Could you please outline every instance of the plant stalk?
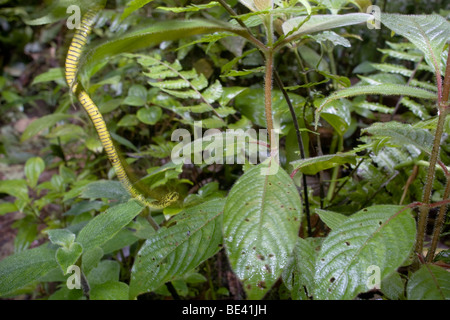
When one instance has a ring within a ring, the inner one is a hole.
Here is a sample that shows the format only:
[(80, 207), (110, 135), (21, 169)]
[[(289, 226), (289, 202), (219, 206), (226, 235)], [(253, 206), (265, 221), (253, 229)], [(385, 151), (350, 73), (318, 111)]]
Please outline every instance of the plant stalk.
[[(433, 236), (430, 249), (429, 248), (426, 258), (426, 262), (431, 263), (432, 262), (436, 251), (439, 239), (440, 234), (444, 223), (448, 205), (442, 205), (439, 212), (434, 228), (433, 232)], [(445, 200), (449, 198), (450, 196), (450, 181), (447, 176), (447, 181), (443, 199)]]
[[(430, 165), (428, 171), (427, 180), (424, 191), (422, 203), (426, 205), (430, 203), (432, 189), (436, 167), (436, 163), (438, 162), (440, 147), (440, 142), (443, 134), (445, 121), (448, 110), (448, 102), (450, 91), (450, 46), (449, 49), (449, 54), (446, 66), (445, 78), (443, 84), (439, 69), (436, 69), (436, 73), (438, 90), (438, 107), (439, 115), (432, 152), (429, 161)], [(427, 220), (429, 211), (429, 207), (423, 205), (420, 207), (419, 216), (416, 249), (416, 253), (421, 254), (423, 250), (423, 244)], [(440, 231), (440, 227), (438, 231), (435, 226), (433, 238), (438, 237), (434, 234)]]
[(272, 140), (274, 127), (273, 123), (272, 108), (272, 98), (273, 76), (273, 51), (269, 49), (265, 55), (266, 60), (265, 67), (265, 110), (267, 127), (269, 138), (270, 143), (272, 149)]
[(439, 156), (440, 148), (440, 143), (444, 129), (445, 119), (447, 114), (446, 109), (440, 110), (439, 115), (432, 151), (429, 161), (430, 165), (428, 169), (427, 178), (422, 201), (423, 205), (420, 207), (419, 214), (417, 234), (416, 253), (422, 253), (423, 249), (423, 244), (429, 209), (426, 205), (430, 203), (431, 196), (437, 161)]
[[(430, 263), (433, 261), (434, 255), (437, 248), (439, 237), (445, 220), (445, 216), (447, 211), (447, 205), (442, 205), (439, 212), (434, 228), (433, 232), (433, 236), (431, 246), (427, 254), (426, 261)], [(448, 111), (448, 107), (450, 90), (450, 46), (449, 48), (449, 56), (447, 60), (446, 70), (444, 79), (442, 95), (439, 107), (442, 112), (442, 117), (444, 121)], [(450, 175), (446, 174), (447, 181), (446, 186), (444, 193), (443, 200), (447, 200), (450, 196)]]

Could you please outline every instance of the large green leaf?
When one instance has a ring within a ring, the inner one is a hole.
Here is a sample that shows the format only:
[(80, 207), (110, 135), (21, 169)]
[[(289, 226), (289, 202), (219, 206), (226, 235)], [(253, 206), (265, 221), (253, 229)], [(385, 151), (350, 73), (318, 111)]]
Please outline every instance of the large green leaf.
[(176, 40), (200, 34), (226, 31), (246, 36), (247, 34), (245, 30), (227, 23), (218, 21), (198, 20), (193, 19), (191, 20), (172, 20), (151, 23), (129, 31), (105, 42), (98, 44), (94, 44), (88, 47), (85, 51), (86, 53), (80, 62), (80, 70), (85, 63), (90, 64), (90, 62), (102, 61), (107, 58), (122, 53), (135, 51), (158, 44), (164, 41)]
[(85, 251), (89, 250), (97, 246), (101, 246), (102, 245), (112, 238), (145, 208), (138, 202), (134, 200), (131, 200), (125, 203), (117, 205), (100, 214), (90, 221), (79, 233), (77, 237), (77, 242), (80, 243)]
[(406, 38), (414, 44), (425, 54), (425, 58), (428, 64), (435, 70), (440, 70), (440, 65), (441, 57), (444, 47), (450, 36), (450, 23), (443, 17), (437, 14), (429, 15), (412, 15), (390, 14), (382, 14), (381, 21), (386, 27), (398, 34)]
[(24, 171), (30, 186), (30, 187), (34, 188), (37, 184), (39, 178), (41, 174), (45, 169), (45, 163), (43, 159), (39, 157), (33, 157), (28, 159), (25, 165)]
[(356, 164), (356, 155), (352, 153), (336, 153), (338, 154), (320, 156), (316, 157), (298, 160), (290, 163), (294, 169), (298, 170), (303, 173), (309, 175), (314, 175), (319, 172), (325, 170), (347, 163)]
[(416, 272), (409, 279), (407, 287), (407, 294), (408, 300), (450, 300), (450, 276), (449, 272), (442, 268), (434, 265), (425, 264)]
[(24, 251), (8, 257), (0, 261), (0, 296), (3, 296), (37, 280), (53, 269), (57, 267), (58, 265), (55, 259), (55, 251), (44, 246)]
[(56, 254), (56, 259), (62, 270), (63, 274), (66, 274), (69, 267), (75, 264), (81, 255), (83, 250), (82, 246), (79, 243), (75, 242), (68, 247), (61, 247), (57, 249)]
[(106, 1), (104, 0), (57, 0), (46, 3), (49, 4), (42, 10), (36, 10), (30, 18), (30, 19), (25, 20), (25, 23), (32, 25), (38, 25), (49, 24), (57, 21), (62, 19), (66, 19), (74, 13), (69, 10), (71, 6), (76, 6), (81, 9), (81, 14), (85, 13), (90, 9), (97, 6), (103, 6)]
[(116, 281), (110, 281), (102, 284), (95, 285), (91, 288), (90, 297), (91, 300), (128, 300), (129, 293), (129, 289), (128, 285), (122, 282)]
[(327, 300), (336, 299), (354, 299), (357, 294), (370, 290), (367, 285), (372, 272), (372, 267), (378, 268), (380, 282), (399, 267), (408, 257), (414, 245), (416, 232), (415, 222), (408, 209), (401, 212), (402, 206), (386, 205), (379, 205), (364, 209), (346, 219), (340, 226), (332, 230), (324, 241), (316, 264), (315, 283), (315, 299), (323, 299)]
[(222, 213), (224, 200), (216, 199), (184, 210), (174, 218), (175, 225), (162, 228), (156, 233), (149, 237), (139, 251), (132, 269), (132, 273), (130, 285), (130, 298), (134, 298), (139, 294), (155, 290), (166, 282), (182, 276), (196, 267), (202, 262), (214, 255), (220, 248), (222, 240)]
[(302, 209), (301, 201), (295, 185), (289, 175), (272, 160), (273, 168), (278, 168), (277, 173), (270, 175), (264, 174), (267, 164), (263, 163), (248, 170), (236, 183), (232, 188), (227, 199), (224, 211), (224, 238), (226, 248), (231, 265), (238, 278), (242, 280), (248, 299), (257, 299), (262, 298), (280, 276), (282, 271), (287, 264), (297, 241)]
[(434, 140), (434, 136), (428, 131), (424, 129), (414, 127), (408, 124), (404, 124), (397, 122), (389, 122), (387, 123), (376, 123), (362, 131), (378, 137), (387, 137), (396, 142), (400, 145), (407, 145), (411, 144), (415, 146), (426, 153), (431, 154), (431, 150)]
[(338, 91), (334, 93), (325, 99), (322, 103), (318, 110), (320, 111), (327, 105), (331, 102), (338, 99), (350, 97), (360, 95), (390, 95), (409, 96), (413, 97), (433, 100), (437, 98), (436, 94), (423, 89), (408, 86), (404, 85), (394, 84), (381, 84), (377, 85), (361, 86), (356, 86)]

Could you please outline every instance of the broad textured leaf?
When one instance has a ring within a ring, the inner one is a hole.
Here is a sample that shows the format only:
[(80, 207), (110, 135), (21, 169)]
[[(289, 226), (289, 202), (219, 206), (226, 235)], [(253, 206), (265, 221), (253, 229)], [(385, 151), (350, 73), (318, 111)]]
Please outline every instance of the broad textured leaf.
[(411, 15), (389, 14), (381, 14), (381, 22), (388, 28), (407, 39), (414, 44), (425, 54), (425, 58), (427, 62), (435, 71), (440, 69), (440, 65), (441, 57), (445, 44), (450, 37), (450, 24), (446, 19), (441, 16), (436, 14), (430, 15)]
[(411, 52), (405, 52), (397, 50), (385, 49), (378, 49), (380, 52), (393, 58), (415, 62), (419, 62), (421, 60), (422, 56), (422, 55), (417, 53)]
[(0, 262), (0, 296), (3, 296), (27, 285), (37, 280), (54, 268), (58, 267), (55, 257), (55, 250), (42, 246), (40, 247), (23, 251), (17, 254), (7, 257)]
[(93, 199), (103, 198), (112, 199), (116, 200), (123, 201), (129, 198), (130, 196), (127, 191), (119, 181), (100, 180), (98, 181), (92, 182), (85, 186), (80, 197), (84, 198)]
[(15, 179), (13, 180), (4, 180), (0, 181), (0, 193), (5, 193), (11, 196), (15, 197), (20, 200), (28, 201), (29, 200), (27, 183), (25, 180), (21, 179)]
[(133, 106), (139, 107), (145, 105), (145, 104), (147, 100), (147, 90), (143, 85), (135, 84), (136, 85), (132, 85), (128, 91), (128, 95), (127, 96), (122, 103), (127, 104)]
[(142, 211), (144, 207), (136, 201), (132, 200), (125, 203), (117, 205), (100, 214), (90, 221), (79, 233), (76, 240), (83, 246), (84, 250), (89, 250), (97, 246), (100, 246), (112, 238), (136, 216)]
[[(309, 20), (305, 23), (297, 30), (293, 32), (293, 36), (296, 38), (302, 35), (323, 31), (335, 28), (340, 27), (362, 23), (373, 17), (372, 15), (363, 13), (349, 13), (351, 14), (335, 15), (319, 15), (311, 16)], [(300, 17), (296, 17), (286, 21), (282, 26), (284, 34), (286, 35), (290, 33), (298, 27), (306, 18), (306, 16), (302, 16)]]
[(153, 125), (157, 123), (160, 119), (162, 115), (162, 110), (160, 107), (154, 106), (153, 107), (145, 108), (141, 108), (136, 114), (138, 119), (142, 122), (149, 125)]
[(410, 277), (407, 287), (407, 296), (408, 300), (450, 300), (450, 275), (448, 271), (438, 266), (426, 264), (424, 265)]
[(336, 13), (345, 5), (349, 2), (351, 2), (348, 0), (318, 0), (318, 2), (319, 4), (324, 6), (331, 10), (332, 12)]
[(154, 0), (132, 0), (128, 2), (124, 11), (121, 17), (122, 20), (129, 16), (130, 14), (144, 6), (149, 3), (153, 1)]
[(343, 101), (333, 101), (324, 108), (321, 113), (321, 117), (331, 125), (339, 135), (343, 136), (351, 124), (352, 120), (351, 115), (351, 104)]
[[(251, 88), (244, 91), (235, 98), (235, 108), (257, 125), (262, 127), (266, 127), (266, 120), (264, 106), (264, 89), (255, 89)], [(272, 109), (274, 114), (277, 118), (281, 118), (281, 124), (292, 122), (292, 118), (289, 112), (289, 109), (282, 93), (278, 90), (272, 90)], [(296, 109), (305, 102), (305, 99), (300, 95), (289, 93), (290, 100)]]
[(405, 283), (405, 282), (402, 278), (398, 272), (394, 272), (383, 280), (381, 283), (381, 290), (386, 297), (391, 300), (397, 300), (404, 299)]
[(76, 235), (69, 230), (65, 229), (52, 229), (45, 232), (49, 235), (49, 240), (54, 244), (64, 247), (69, 248), (73, 243), (75, 239)]
[(190, 12), (194, 12), (214, 7), (220, 5), (218, 2), (212, 1), (206, 4), (198, 5), (193, 4), (183, 7), (158, 7), (157, 9), (163, 10), (166, 11), (170, 11), (176, 13)]
[(350, 41), (343, 37), (332, 31), (325, 31), (321, 33), (316, 35), (311, 36), (315, 41), (320, 43), (329, 41), (330, 42), (335, 46), (340, 45), (346, 47), (351, 47), (351, 45)]
[(101, 246), (105, 254), (112, 253), (123, 248), (131, 245), (140, 239), (135, 235), (136, 234), (127, 228), (125, 228), (118, 233), (111, 239), (109, 240)]
[(101, 61), (108, 57), (121, 53), (135, 51), (158, 44), (164, 41), (176, 40), (200, 34), (227, 31), (245, 36), (245, 31), (241, 28), (235, 27), (230, 24), (217, 21), (197, 20), (194, 19), (190, 20), (174, 20), (152, 23), (129, 31), (110, 40), (96, 45), (94, 44), (86, 49), (87, 62), (84, 57), (80, 63), (80, 69), (83, 68), (83, 64), (97, 61)]
[[(293, 252), (293, 254), (282, 274), (283, 281), (287, 288), (291, 291), (292, 299), (297, 300), (306, 300), (308, 297), (313, 295), (314, 285), (315, 266), (317, 254), (320, 249), (321, 238), (309, 238), (305, 239), (299, 238)], [(305, 291), (306, 288), (307, 294)]]
[(134, 298), (141, 293), (153, 291), (165, 283), (182, 276), (196, 267), (202, 262), (214, 255), (220, 248), (222, 240), (222, 213), (224, 200), (214, 200), (186, 209), (175, 217), (176, 225), (162, 228), (148, 239), (139, 251), (132, 269), (130, 288), (130, 298)]
[(5, 203), (0, 203), (0, 216), (9, 213), (14, 212), (19, 210), (17, 206), (13, 203), (9, 202), (3, 202)]
[(78, 259), (81, 255), (83, 251), (82, 247), (79, 243), (75, 242), (68, 247), (61, 247), (57, 249), (56, 254), (56, 259), (62, 270), (65, 275), (66, 273), (68, 268), (76, 263)]
[(393, 64), (383, 63), (371, 63), (372, 67), (382, 72), (398, 74), (402, 75), (409, 78), (413, 73), (413, 71), (402, 66), (397, 65)]
[(31, 85), (53, 81), (54, 81), (61, 85), (66, 86), (67, 86), (64, 76), (64, 72), (62, 68), (50, 68), (49, 70), (45, 72), (40, 74), (34, 78), (32, 83)]
[(408, 257), (414, 245), (416, 232), (415, 222), (409, 210), (401, 211), (402, 206), (387, 205), (371, 206), (362, 210), (349, 217), (344, 223), (337, 228), (333, 229), (323, 243), (316, 265), (315, 282), (316, 282), (315, 299), (323, 300), (354, 299), (358, 293), (368, 291), (367, 283), (371, 274), (369, 267), (374, 266), (378, 267), (380, 272), (380, 281), (396, 270)]
[(356, 155), (351, 153), (347, 153), (341, 154), (337, 154), (320, 156), (306, 159), (298, 160), (290, 163), (294, 169), (297, 169), (301, 172), (308, 175), (314, 175), (319, 172), (325, 170), (347, 163), (356, 164)]
[(92, 286), (90, 293), (90, 300), (128, 300), (129, 293), (129, 289), (128, 285), (122, 282), (116, 281), (111, 281)]
[(317, 209), (315, 210), (318, 215), (319, 215), (321, 220), (331, 229), (336, 229), (340, 227), (348, 218), (348, 217), (340, 213), (329, 211), (327, 210)]
[(408, 86), (404, 85), (394, 84), (380, 84), (378, 85), (360, 86), (356, 86), (338, 91), (332, 94), (325, 99), (317, 110), (317, 113), (321, 112), (327, 105), (333, 101), (344, 98), (360, 95), (393, 95), (404, 96), (402, 95), (418, 98), (428, 99), (433, 100), (438, 99), (436, 94), (423, 89)]
[(97, 266), (104, 254), (104, 252), (101, 247), (96, 247), (84, 252), (82, 258), (82, 269), (85, 274), (89, 274), (91, 270)]
[(97, 285), (105, 283), (111, 281), (118, 281), (120, 276), (120, 265), (117, 261), (109, 260), (104, 260), (99, 262), (97, 266), (91, 270), (87, 276), (87, 279), (90, 285)]
[(93, 211), (91, 210), (99, 211), (100, 209), (104, 204), (102, 201), (89, 201), (85, 200), (87, 201), (81, 201), (74, 204), (71, 208), (71, 209), (64, 213), (63, 216), (74, 216), (79, 215), (86, 212)]
[(34, 14), (30, 18), (25, 20), (25, 23), (32, 25), (42, 25), (52, 23), (62, 19), (67, 19), (72, 13), (66, 11), (72, 5), (76, 4), (82, 10), (81, 14), (85, 13), (88, 10), (96, 6), (101, 6), (107, 1), (103, 0), (78, 0), (74, 3), (76, 1), (70, 0), (57, 0), (51, 2), (41, 10), (35, 10)]
[(434, 137), (429, 131), (421, 128), (417, 128), (412, 126), (408, 124), (404, 124), (397, 122), (389, 122), (387, 123), (376, 123), (362, 131), (378, 137), (388, 137), (396, 143), (400, 145), (407, 145), (411, 144), (414, 145), (421, 150), (431, 155), (432, 144), (433, 146)]
[(404, 96), (401, 100), (401, 104), (409, 109), (411, 112), (422, 120), (425, 120), (430, 118), (431, 117), (426, 107), (422, 104), (410, 99)]
[(272, 166), (279, 169), (275, 174), (267, 175), (262, 172), (267, 169), (267, 164), (263, 163), (250, 169), (235, 183), (228, 196), (224, 211), (224, 239), (227, 252), (232, 268), (242, 283), (249, 299), (261, 299), (278, 278), (286, 265), (297, 241), (302, 209), (301, 201), (295, 185), (289, 175), (272, 160)]

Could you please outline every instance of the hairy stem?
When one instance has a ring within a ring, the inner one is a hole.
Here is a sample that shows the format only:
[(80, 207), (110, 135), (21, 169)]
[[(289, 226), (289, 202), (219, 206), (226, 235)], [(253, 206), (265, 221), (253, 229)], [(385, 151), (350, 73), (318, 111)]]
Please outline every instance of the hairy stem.
[(273, 54), (272, 50), (268, 50), (265, 55), (266, 60), (265, 71), (265, 110), (267, 127), (269, 138), (270, 143), (272, 143), (272, 137), (274, 128), (273, 124), (272, 109), (272, 98), (273, 76)]
[(424, 191), (422, 202), (424, 205), (420, 207), (419, 214), (417, 236), (416, 249), (416, 253), (421, 253), (423, 249), (423, 243), (424, 239), (427, 220), (429, 211), (429, 207), (425, 205), (430, 203), (431, 196), (437, 161), (439, 156), (440, 147), (440, 143), (444, 129), (445, 119), (447, 113), (445, 109), (439, 111), (439, 116), (431, 155), (429, 160), (430, 164), (427, 175), (427, 179)]
[[(427, 254), (426, 261), (430, 263), (433, 261), (434, 255), (437, 248), (438, 243), (440, 234), (442, 229), (442, 227), (445, 221), (445, 217), (447, 210), (447, 205), (442, 205), (439, 212), (434, 228), (433, 232), (433, 236), (430, 249), (429, 250)], [(450, 182), (448, 179), (447, 181), (443, 199), (448, 199), (450, 196)]]

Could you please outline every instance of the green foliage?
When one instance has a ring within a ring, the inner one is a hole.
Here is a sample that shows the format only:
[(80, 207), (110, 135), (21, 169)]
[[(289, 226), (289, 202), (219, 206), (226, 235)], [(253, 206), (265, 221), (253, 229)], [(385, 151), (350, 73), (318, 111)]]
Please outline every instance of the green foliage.
[(315, 268), (315, 287), (314, 294), (317, 299), (354, 299), (358, 293), (368, 291), (369, 267), (376, 266), (380, 273), (380, 281), (401, 266), (409, 256), (415, 241), (416, 228), (412, 216), (406, 211), (401, 212), (401, 206), (373, 206), (356, 213), (348, 218), (338, 228), (334, 228), (323, 242), (317, 260)]
[(446, 270), (437, 266), (431, 265), (424, 265), (412, 275), (408, 283), (407, 290), (407, 296), (409, 300), (448, 300), (450, 296), (450, 281)]
[[(300, 199), (290, 178), (283, 169), (277, 167), (276, 162), (272, 160), (269, 164), (264, 163), (249, 170), (238, 180), (229, 193), (224, 211), (224, 234), (225, 246), (233, 269), (236, 274), (243, 282), (244, 288), (249, 299), (258, 299), (263, 297), (281, 274), (295, 245), (302, 211)], [(274, 170), (275, 174), (271, 175), (264, 174), (264, 170)], [(245, 192), (251, 188), (253, 192)]]
[[(413, 209), (424, 199), (424, 185), (430, 185), (430, 206), (446, 205), (449, 164), (449, 121), (445, 121), (444, 86), (450, 25), (443, 13), (423, 14), (417, 10), (432, 6), (409, 1), (386, 2), (386, 12), (416, 11), (414, 15), (382, 13), (381, 20), (384, 30), (368, 30), (365, 25), (373, 16), (365, 12), (371, 1), (286, 0), (270, 1), (181, 1), (131, 0), (114, 2), (57, 0), (51, 3), (1, 8), (0, 44), (11, 50), (0, 57), (3, 73), (0, 77), (0, 131), (0, 217), (12, 218), (17, 232), (7, 257), (0, 260), (0, 297), (13, 298), (25, 293), (30, 299), (97, 300), (158, 299), (181, 296), (186, 299), (279, 299), (306, 300), (358, 299), (372, 295), (391, 300), (449, 299), (449, 273), (439, 265), (447, 262), (446, 250), (422, 263), (414, 257), (424, 254), (413, 247), (424, 235), (418, 233)], [(92, 124), (65, 82), (64, 70), (54, 62), (67, 54), (67, 43), (74, 33), (65, 31), (69, 5), (80, 6), (82, 13), (97, 6), (98, 18), (84, 48), (77, 74), (78, 80), (100, 110), (133, 186), (149, 200), (161, 199), (175, 190), (180, 198), (170, 206), (160, 210), (145, 208), (130, 195), (119, 181)], [(448, 217), (433, 235), (448, 247)], [(70, 281), (81, 276), (84, 288), (70, 289)], [(271, 142), (263, 129), (267, 129), (279, 139)], [(179, 140), (174, 133), (179, 128), (183, 134)], [(174, 161), (177, 153), (183, 162)]]
[[(133, 267), (130, 286), (130, 297), (134, 298), (139, 294), (156, 289), (168, 281), (174, 280), (182, 276), (196, 267), (202, 262), (212, 256), (218, 251), (222, 241), (221, 229), (223, 204), (223, 200), (213, 200), (199, 205), (188, 208), (176, 216), (173, 222), (177, 224), (166, 228), (162, 228), (146, 241), (137, 254), (137, 259)], [(183, 259), (183, 263), (178, 262)]]

